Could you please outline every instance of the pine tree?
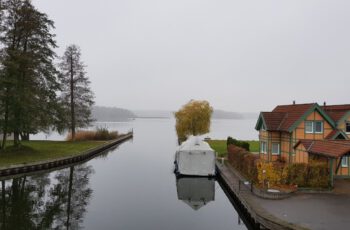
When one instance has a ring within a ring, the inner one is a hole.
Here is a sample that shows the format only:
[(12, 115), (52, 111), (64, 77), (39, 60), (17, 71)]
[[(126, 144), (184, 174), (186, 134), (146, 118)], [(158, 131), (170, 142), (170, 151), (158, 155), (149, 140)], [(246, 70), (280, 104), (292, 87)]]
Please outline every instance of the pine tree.
[(62, 84), (62, 93), (61, 97), (64, 105), (66, 105), (66, 109), (69, 115), (67, 118), (69, 126), (72, 136), (72, 140), (76, 140), (75, 139), (76, 128), (81, 128), (86, 127), (93, 121), (91, 117), (91, 110), (94, 103), (93, 98), (93, 94), (89, 86), (90, 82), (86, 75), (85, 66), (81, 60), (81, 53), (80, 48), (76, 45), (70, 45), (66, 50), (62, 58), (60, 65), (59, 64), (61, 73), (60, 73)]
[[(1, 83), (4, 87), (1, 88), (1, 99), (4, 109), (3, 116), (3, 125), (2, 129), (4, 134), (12, 132), (14, 135), (14, 145), (19, 146), (20, 136), (24, 139), (28, 139), (30, 134), (45, 130), (56, 122), (58, 118), (59, 103), (56, 92), (60, 90), (60, 85), (57, 76), (57, 71), (53, 62), (56, 56), (53, 49), (56, 48), (55, 35), (50, 32), (54, 27), (54, 23), (50, 20), (46, 14), (40, 12), (33, 6), (29, 0), (6, 0), (5, 5), (6, 13), (4, 21), (5, 35), (1, 38), (4, 45), (4, 56), (3, 60), (4, 72)], [(3, 145), (5, 144), (7, 138), (4, 138)]]

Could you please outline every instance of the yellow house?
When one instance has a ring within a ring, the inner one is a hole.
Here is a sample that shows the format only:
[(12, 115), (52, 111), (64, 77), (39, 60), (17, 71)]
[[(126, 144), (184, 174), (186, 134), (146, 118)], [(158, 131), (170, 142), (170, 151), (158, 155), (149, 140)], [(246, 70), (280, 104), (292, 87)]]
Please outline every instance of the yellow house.
[(308, 163), (310, 158), (322, 160), (329, 162), (331, 175), (344, 176), (350, 176), (350, 167), (349, 163), (350, 147), (350, 105), (328, 105), (320, 106), (316, 103), (304, 104), (293, 104), (289, 105), (280, 105), (270, 112), (261, 112), (256, 125), (256, 130), (259, 130), (260, 150), (260, 158), (269, 161), (281, 161), (289, 163)]

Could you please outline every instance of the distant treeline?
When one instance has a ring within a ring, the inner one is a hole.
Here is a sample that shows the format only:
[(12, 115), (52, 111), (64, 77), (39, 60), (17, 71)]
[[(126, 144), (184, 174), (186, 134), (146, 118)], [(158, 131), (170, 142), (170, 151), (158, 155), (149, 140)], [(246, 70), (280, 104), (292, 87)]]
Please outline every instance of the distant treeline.
[(214, 110), (213, 115), (212, 113), (212, 118), (217, 119), (244, 119), (244, 116), (243, 115), (239, 113), (226, 111), (220, 110)]
[(132, 112), (126, 109), (118, 108), (114, 107), (110, 107), (94, 106), (92, 110), (92, 117), (97, 121), (106, 122), (125, 121), (136, 118), (136, 115)]
[[(131, 119), (140, 118), (174, 118), (173, 112), (169, 111), (155, 110), (136, 110), (132, 111), (125, 109), (113, 107), (94, 106), (92, 110), (92, 117), (97, 121), (107, 122), (109, 121), (113, 122), (114, 121), (126, 121)], [(214, 119), (250, 119), (255, 118), (259, 115), (252, 113), (242, 113), (232, 112), (220, 110), (214, 110), (212, 117)]]

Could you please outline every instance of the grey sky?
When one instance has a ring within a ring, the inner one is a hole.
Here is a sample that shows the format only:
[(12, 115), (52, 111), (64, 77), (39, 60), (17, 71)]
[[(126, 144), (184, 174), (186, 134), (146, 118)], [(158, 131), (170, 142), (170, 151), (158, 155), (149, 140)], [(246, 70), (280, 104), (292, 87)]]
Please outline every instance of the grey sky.
[(346, 0), (329, 1), (315, 0), (271, 1), (195, 0), (33, 0), (34, 4), (42, 11), (46, 12), (55, 23), (59, 48), (57, 52), (61, 55), (68, 44), (75, 43), (81, 47), (83, 55), (96, 97), (96, 104), (134, 109), (155, 109), (174, 110), (191, 99), (207, 99), (215, 108), (235, 111), (246, 111), (255, 112), (272, 109), (276, 104), (291, 103), (293, 99), (299, 102), (308, 102), (349, 103), (350, 67), (350, 1)]

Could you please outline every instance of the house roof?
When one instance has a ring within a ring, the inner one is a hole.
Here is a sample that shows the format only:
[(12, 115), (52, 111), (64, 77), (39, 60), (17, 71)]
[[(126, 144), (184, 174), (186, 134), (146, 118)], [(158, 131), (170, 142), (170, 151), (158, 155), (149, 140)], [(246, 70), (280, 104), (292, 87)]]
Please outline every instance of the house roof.
[(333, 120), (337, 122), (341, 120), (344, 116), (348, 114), (350, 110), (350, 105), (348, 104), (344, 105), (334, 105), (322, 106), (321, 108), (329, 114), (329, 115)]
[(334, 158), (338, 158), (346, 154), (350, 153), (350, 140), (299, 140), (294, 147), (295, 150), (299, 145), (303, 145), (307, 152), (311, 153), (312, 154), (322, 155), (328, 157)]
[(262, 116), (264, 120), (266, 127), (267, 131), (268, 130), (274, 131), (279, 130), (279, 127), (281, 123), (286, 116), (287, 113), (271, 112), (262, 112)]
[(268, 131), (283, 131), (290, 132), (301, 122), (313, 111), (317, 110), (324, 119), (335, 129), (335, 124), (333, 119), (316, 103), (310, 103), (306, 104), (301, 104), (281, 105), (277, 106), (272, 112), (262, 112), (259, 117), (256, 127), (257, 131), (263, 123)]
[(288, 131), (290, 127), (294, 125), (304, 114), (314, 106), (315, 106), (315, 102), (311, 104), (303, 104), (281, 105), (276, 107), (272, 112), (275, 113), (285, 113), (285, 118), (281, 123), (279, 127), (279, 130), (284, 131)]
[(333, 140), (338, 139), (338, 137), (340, 134), (343, 138), (344, 139), (349, 139), (347, 135), (341, 130), (337, 129), (335, 129), (324, 138), (326, 139)]

